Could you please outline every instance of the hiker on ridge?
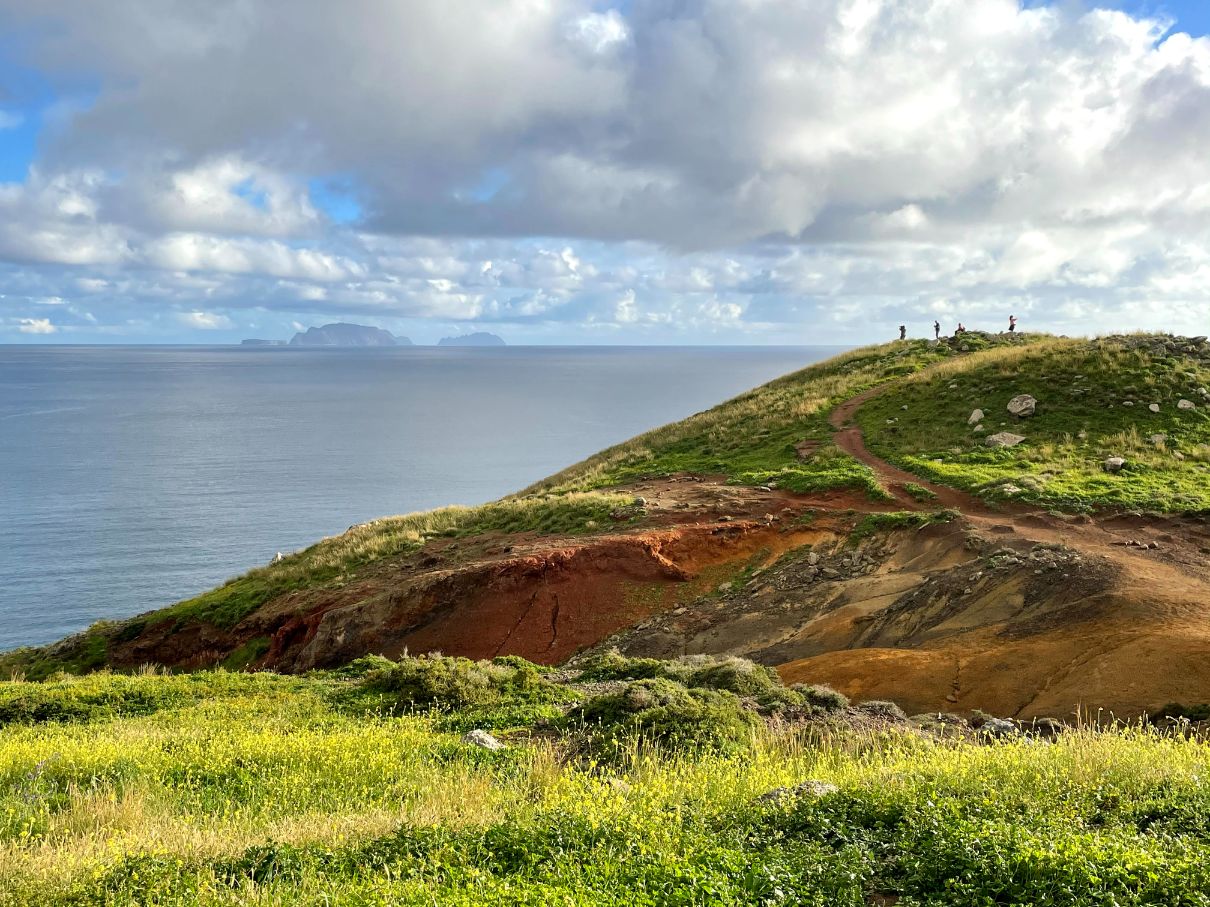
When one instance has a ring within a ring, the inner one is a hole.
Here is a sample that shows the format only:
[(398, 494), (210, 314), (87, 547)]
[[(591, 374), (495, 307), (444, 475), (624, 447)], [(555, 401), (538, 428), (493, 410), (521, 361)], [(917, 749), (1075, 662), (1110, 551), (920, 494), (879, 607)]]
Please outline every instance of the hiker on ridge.
[(1008, 329), (1009, 333), (1015, 333), (1015, 329), (1017, 320), (1015, 315), (1009, 315), (1009, 327)]
[(935, 320), (934, 325), (935, 339), (939, 340), (941, 327), (939, 321)]
[(899, 340), (903, 340), (906, 339), (906, 325), (899, 325)]

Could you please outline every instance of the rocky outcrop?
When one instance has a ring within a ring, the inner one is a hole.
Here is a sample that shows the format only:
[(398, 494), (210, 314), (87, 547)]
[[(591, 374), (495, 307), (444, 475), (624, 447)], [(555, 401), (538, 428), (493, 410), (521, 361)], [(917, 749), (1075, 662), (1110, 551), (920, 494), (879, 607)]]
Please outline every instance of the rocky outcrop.
[(1035, 414), (1037, 404), (1037, 400), (1032, 396), (1028, 394), (1022, 394), (1013, 397), (1007, 404), (1007, 409), (1010, 414), (1019, 418), (1024, 418), (1029, 417)]
[(389, 332), (379, 328), (348, 323), (332, 323), (318, 327), (312, 327), (303, 332), (296, 333), (289, 342), (289, 346), (354, 347), (381, 347), (386, 346), (411, 345), (411, 341), (404, 337), (396, 337)]
[(1013, 447), (1025, 441), (1026, 437), (1010, 432), (999, 432), (987, 437), (984, 442), (989, 447)]

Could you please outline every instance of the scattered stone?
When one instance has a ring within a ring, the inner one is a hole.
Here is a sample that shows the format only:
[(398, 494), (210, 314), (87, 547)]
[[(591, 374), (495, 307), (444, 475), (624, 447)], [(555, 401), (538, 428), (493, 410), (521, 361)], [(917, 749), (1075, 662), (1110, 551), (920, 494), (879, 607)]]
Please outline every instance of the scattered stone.
[(974, 427), (972, 431), (975, 433), (982, 433), (987, 429), (981, 424), (979, 424)]
[(1112, 473), (1120, 472), (1126, 464), (1126, 460), (1122, 457), (1114, 456), (1106, 459), (1103, 464), (1105, 470)]
[(791, 787), (782, 787), (771, 790), (757, 798), (759, 802), (778, 804), (788, 801), (792, 801), (802, 797), (823, 797), (840, 791), (838, 786), (832, 783), (816, 780), (808, 780)]
[(1014, 495), (1022, 493), (1023, 489), (1011, 483), (1008, 483), (1001, 486), (1000, 489), (1005, 495)]
[(640, 507), (644, 507), (647, 505), (647, 501), (644, 497), (640, 496), (635, 496), (632, 502), (634, 506)]
[(968, 425), (975, 425), (982, 421), (984, 417), (984, 413), (982, 409), (975, 408), (970, 415), (968, 419)]
[(1017, 736), (1020, 734), (1020, 730), (1014, 722), (1009, 719), (993, 718), (986, 719), (980, 727), (980, 731), (988, 736), (1000, 739)]
[(1135, 405), (1133, 400), (1124, 400), (1122, 403), (1123, 406), (1128, 407), (1132, 407)]
[(717, 518), (721, 522), (729, 522), (733, 521), (733, 517), (728, 515), (724, 515)]
[(1152, 403), (1148, 405), (1149, 411), (1153, 413), (1160, 413), (1160, 405), (1156, 403)]
[(1183, 399), (1178, 400), (1177, 407), (1180, 410), (1192, 410), (1196, 409), (1196, 405), (1190, 400), (1181, 398)]
[(1167, 435), (1163, 433), (1155, 433), (1148, 437), (1149, 442), (1157, 446), (1161, 445), (1167, 441)]
[(726, 593), (731, 591), (733, 587), (731, 582), (724, 582), (717, 587), (717, 593)]
[(1086, 430), (1082, 430), (1078, 432), (1077, 437), (1080, 440), (1087, 440), (1088, 434)]
[(473, 729), (461, 738), (462, 742), (488, 750), (495, 751), (506, 749), (506, 745), (484, 730), (478, 729)]
[(1033, 396), (1026, 394), (1014, 396), (1010, 401), (1007, 406), (1009, 413), (1019, 418), (1029, 417), (1035, 414), (1037, 402)]
[(1009, 432), (998, 432), (987, 437), (984, 443), (990, 447), (1013, 447), (1025, 441), (1025, 437)]

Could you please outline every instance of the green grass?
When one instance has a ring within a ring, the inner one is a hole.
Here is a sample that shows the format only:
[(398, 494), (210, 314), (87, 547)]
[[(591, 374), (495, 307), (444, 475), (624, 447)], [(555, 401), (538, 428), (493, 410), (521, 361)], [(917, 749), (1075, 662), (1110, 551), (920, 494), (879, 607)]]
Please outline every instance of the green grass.
[[(1210, 385), (1210, 371), (1193, 358), (1153, 357), (1148, 350), (1129, 350), (1111, 343), (1054, 339), (1022, 347), (1002, 348), (957, 359), (903, 381), (864, 405), (858, 414), (869, 448), (879, 455), (927, 479), (997, 499), (1010, 497), (1066, 510), (1112, 507), (1172, 512), (1210, 511), (1210, 407), (1203, 404), (1197, 388)], [(1039, 401), (1036, 415), (1019, 421), (1006, 411), (1007, 402), (1017, 394), (1031, 394)], [(986, 448), (983, 438), (1000, 430), (1025, 435), (1026, 442), (1012, 449)], [(1129, 464), (1120, 474), (1107, 473), (1101, 464), (1110, 456), (1124, 456)], [(983, 409), (985, 431), (977, 434), (966, 422), (974, 408)], [(1178, 410), (1176, 402), (1185, 397), (1199, 406), (1191, 411)], [(1152, 401), (1162, 406), (1158, 415), (1147, 411)], [(1167, 438), (1157, 443), (1150, 439), (1159, 433)]]
[[(511, 746), (495, 754), (461, 743), (440, 709), (401, 714), (376, 707), (368, 676), (383, 669), (379, 659), (360, 669), (300, 677), (209, 672), (185, 676), (93, 676), (46, 684), (0, 683), (0, 701), (75, 702), (72, 712), (25, 717), (0, 727), (0, 905), (145, 905), (602, 904), (864, 905), (895, 896), (905, 905), (1204, 905), (1210, 901), (1210, 748), (1201, 742), (1142, 729), (1071, 731), (1052, 744), (939, 741), (904, 730), (830, 732), (778, 723), (728, 727), (729, 748), (643, 746), (606, 765), (567, 755), (562, 738), (532, 724), (498, 732)], [(836, 784), (836, 793), (762, 802), (761, 794), (810, 779)], [(669, 695), (669, 702), (709, 712), (716, 697)]]
[(849, 535), (848, 543), (853, 544), (880, 533), (911, 528), (921, 528), (925, 526), (953, 521), (959, 515), (950, 509), (929, 512), (902, 511), (865, 514)]
[[(775, 483), (778, 487), (806, 493), (838, 488), (857, 488), (878, 499), (886, 496), (869, 469), (843, 454), (832, 444), (828, 417), (836, 404), (870, 387), (907, 375), (954, 356), (947, 346), (931, 346), (925, 341), (906, 341), (855, 350), (774, 381), (688, 419), (655, 430), (607, 450), (532, 487), (528, 491), (560, 491), (607, 487), (646, 477), (670, 475), (683, 472), (725, 476), (734, 483), (753, 485)], [(804, 441), (814, 442), (816, 449), (807, 459), (800, 458), (794, 446)]]
[(253, 570), (214, 589), (147, 616), (148, 621), (199, 620), (229, 628), (264, 603), (284, 593), (348, 579), (358, 568), (376, 560), (416, 552), (431, 538), (463, 538), (491, 532), (556, 535), (587, 533), (611, 527), (610, 512), (629, 507), (632, 501), (626, 496), (594, 493), (510, 499), (471, 508), (454, 506), (426, 512), (380, 519), (353, 527), (342, 535), (324, 540), (273, 564)]

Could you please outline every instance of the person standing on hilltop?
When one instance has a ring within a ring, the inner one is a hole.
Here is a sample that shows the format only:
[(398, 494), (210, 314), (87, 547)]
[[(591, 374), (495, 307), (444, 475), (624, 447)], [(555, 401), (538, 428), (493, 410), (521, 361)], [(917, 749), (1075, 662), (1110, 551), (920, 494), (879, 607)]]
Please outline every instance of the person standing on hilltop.
[(906, 325), (899, 325), (899, 340), (906, 340)]
[(1015, 316), (1010, 314), (1009, 319), (1009, 327), (1008, 329), (1009, 333), (1015, 333), (1015, 329), (1017, 320)]
[(966, 332), (965, 326), (960, 322), (959, 322), (956, 329), (955, 334), (961, 334)]
[(941, 327), (939, 321), (935, 320), (934, 325), (935, 339), (939, 340)]

